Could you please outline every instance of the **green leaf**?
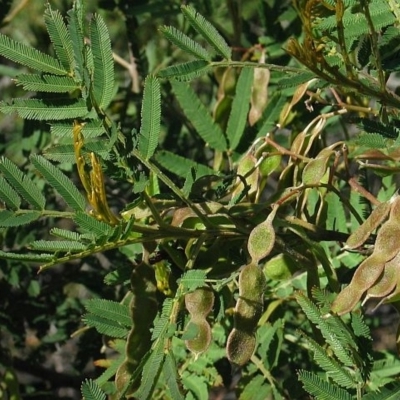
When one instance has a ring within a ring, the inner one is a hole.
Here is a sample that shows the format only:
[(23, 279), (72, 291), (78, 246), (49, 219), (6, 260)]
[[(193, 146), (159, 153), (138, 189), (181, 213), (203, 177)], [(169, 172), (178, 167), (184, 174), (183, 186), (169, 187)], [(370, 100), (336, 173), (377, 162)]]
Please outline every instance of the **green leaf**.
[(160, 85), (158, 79), (153, 76), (148, 76), (145, 81), (143, 99), (141, 113), (141, 125), (139, 135), (138, 149), (142, 156), (147, 160), (153, 155), (158, 144), (160, 132), (161, 112), (161, 100)]
[(74, 2), (74, 8), (68, 12), (68, 29), (71, 40), (72, 47), (73, 51), (73, 57), (74, 61), (73, 65), (74, 77), (81, 82), (85, 81), (84, 80), (84, 67), (85, 63), (84, 56), (84, 40), (83, 27), (81, 23), (81, 11), (78, 2)]
[(58, 192), (63, 198), (70, 208), (76, 211), (84, 211), (86, 206), (86, 201), (84, 196), (80, 193), (76, 187), (68, 177), (43, 157), (39, 155), (33, 155), (29, 158), (35, 167), (42, 175)]
[(25, 119), (48, 120), (53, 120), (72, 119), (86, 116), (88, 112), (85, 101), (81, 99), (75, 101), (67, 100), (53, 100), (31, 99), (13, 99), (10, 103), (0, 102), (0, 111), (6, 114), (17, 112), (19, 116)]
[(186, 272), (183, 275), (180, 279), (179, 283), (182, 288), (183, 293), (184, 292), (188, 292), (193, 291), (198, 288), (204, 286), (206, 277), (206, 272), (201, 270), (190, 270)]
[(44, 209), (46, 200), (44, 196), (40, 190), (30, 179), (26, 177), (16, 165), (6, 158), (0, 158), (0, 170), (4, 175), (7, 180), (14, 189), (31, 205), (35, 208), (40, 210)]
[(25, 225), (30, 223), (40, 218), (41, 213), (37, 211), (31, 211), (21, 214), (15, 214), (8, 210), (2, 210), (0, 213), (0, 227), (15, 227)]
[(232, 52), (230, 47), (227, 44), (225, 40), (211, 24), (200, 14), (191, 6), (182, 6), (182, 12), (185, 17), (189, 22), (195, 29), (215, 50), (218, 54), (227, 59), (231, 59)]
[(210, 64), (206, 61), (202, 60), (194, 60), (187, 62), (173, 65), (165, 68), (158, 72), (158, 77), (163, 78), (169, 79), (173, 78), (179, 81), (189, 81), (208, 72), (211, 68)]
[(188, 84), (175, 81), (171, 81), (172, 87), (182, 109), (187, 117), (191, 122), (199, 134), (203, 139), (206, 142), (213, 148), (220, 151), (224, 151), (227, 150), (227, 145), (225, 137), (220, 127), (212, 119), (208, 111), (199, 99), (193, 89)]
[(17, 85), (22, 86), (25, 90), (30, 91), (44, 92), (63, 93), (67, 93), (79, 89), (79, 86), (72, 77), (66, 76), (62, 76), (35, 74), (23, 74), (18, 76), (15, 80)]
[(197, 58), (208, 61), (211, 61), (212, 58), (208, 51), (196, 42), (194, 41), (182, 32), (173, 27), (168, 26), (164, 26), (160, 28), (161, 33), (170, 41), (178, 47), (187, 53), (191, 54)]
[(165, 360), (163, 366), (163, 370), (164, 378), (166, 382), (166, 385), (170, 393), (171, 398), (175, 400), (185, 400), (179, 389), (177, 382), (178, 378), (176, 361), (171, 350), (166, 353)]
[(51, 254), (39, 254), (29, 253), (27, 254), (25, 250), (23, 253), (7, 252), (0, 250), (0, 258), (20, 261), (31, 262), (49, 262), (53, 260), (54, 256)]
[(164, 340), (158, 340), (156, 344), (152, 350), (151, 354), (146, 363), (143, 369), (142, 376), (141, 384), (138, 390), (135, 394), (135, 397), (142, 400), (150, 400), (152, 395), (160, 373), (163, 366), (165, 356), (164, 351)]
[(352, 400), (353, 398), (347, 391), (337, 386), (331, 384), (326, 381), (321, 379), (315, 374), (304, 370), (300, 370), (298, 374), (299, 379), (303, 384), (304, 389), (314, 397), (319, 400)]
[(95, 315), (100, 316), (104, 318), (112, 321), (117, 322), (126, 328), (132, 328), (132, 320), (129, 313), (129, 309), (128, 305), (123, 304), (113, 301), (102, 299), (90, 299), (85, 302), (85, 307), (88, 312)]
[(29, 247), (35, 250), (41, 251), (56, 252), (62, 252), (71, 253), (84, 251), (88, 247), (83, 244), (79, 242), (74, 241), (62, 240), (46, 241), (48, 240), (38, 240), (31, 243)]
[(233, 100), (232, 106), (227, 125), (227, 131), (226, 131), (230, 149), (233, 150), (237, 147), (244, 133), (244, 129), (246, 124), (248, 113), (250, 106), (250, 99), (254, 74), (254, 69), (246, 67), (242, 69), (236, 85), (235, 96)]
[(320, 367), (326, 371), (327, 375), (340, 386), (347, 388), (355, 388), (357, 385), (357, 381), (353, 377), (349, 371), (341, 366), (336, 360), (328, 355), (327, 351), (323, 348), (316, 342), (312, 339), (304, 335), (302, 336), (307, 343), (314, 355), (313, 354), (314, 359)]
[(1, 176), (0, 177), (0, 199), (10, 208), (14, 210), (20, 209), (19, 208), (21, 204), (21, 200), (18, 194), (6, 180)]
[(98, 220), (84, 212), (77, 212), (73, 219), (76, 224), (84, 231), (92, 234), (98, 237), (110, 236), (113, 232), (113, 227), (103, 222)]
[(44, 16), (45, 23), (48, 32), (56, 54), (59, 60), (63, 66), (66, 70), (72, 71), (73, 65), (73, 52), (71, 38), (62, 16), (58, 10), (53, 11), (48, 3)]
[[(82, 134), (85, 140), (98, 137), (104, 134), (105, 130), (102, 124), (102, 120), (94, 120), (85, 123), (82, 128)], [(55, 123), (51, 125), (51, 133), (55, 136), (62, 138), (66, 137), (71, 139), (72, 144), (72, 122), (67, 122), (65, 123)]]
[(370, 393), (363, 395), (363, 400), (396, 400), (400, 398), (400, 383), (398, 382), (392, 382), (380, 388), (379, 387), (379, 391)]
[(5, 35), (0, 33), (0, 55), (12, 61), (28, 67), (45, 73), (49, 73), (57, 75), (66, 75), (69, 73), (63, 67), (58, 60), (29, 46), (14, 40)]
[(72, 241), (80, 241), (81, 237), (81, 235), (76, 232), (71, 231), (55, 227), (50, 230), (50, 234), (58, 237)]
[(164, 168), (180, 177), (185, 178), (187, 177), (188, 172), (194, 168), (196, 172), (196, 178), (207, 175), (212, 175), (218, 173), (206, 165), (200, 164), (192, 160), (178, 155), (168, 151), (163, 150), (156, 153), (155, 156), (155, 160)]
[(81, 387), (81, 391), (83, 398), (83, 400), (106, 400), (106, 395), (95, 381), (87, 379), (86, 379), (83, 383)]
[(93, 93), (96, 103), (101, 109), (105, 109), (110, 103), (113, 97), (114, 91), (114, 62), (110, 39), (107, 27), (103, 19), (99, 14), (95, 14), (92, 20), (90, 36), (91, 36), (91, 48), (93, 56), (93, 65), (94, 69), (93, 74)]
[(126, 338), (130, 330), (122, 326), (119, 322), (108, 319), (98, 315), (89, 313), (83, 316), (82, 320), (88, 327), (93, 327), (101, 334), (109, 336), (113, 338)]

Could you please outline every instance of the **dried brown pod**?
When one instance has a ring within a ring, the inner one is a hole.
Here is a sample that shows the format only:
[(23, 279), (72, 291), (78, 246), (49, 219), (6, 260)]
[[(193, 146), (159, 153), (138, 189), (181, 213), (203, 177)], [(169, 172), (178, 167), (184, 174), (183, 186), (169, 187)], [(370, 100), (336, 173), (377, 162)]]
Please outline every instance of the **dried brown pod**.
[(372, 212), (362, 225), (361, 225), (351, 234), (346, 242), (346, 248), (350, 249), (354, 249), (362, 245), (368, 238), (371, 234), (382, 222), (387, 216), (391, 208), (391, 204), (389, 202), (385, 202), (378, 205)]
[(393, 259), (386, 263), (383, 271), (380, 277), (373, 286), (369, 288), (363, 304), (371, 298), (382, 298), (388, 296), (395, 289), (399, 277), (400, 269), (400, 253), (398, 253)]

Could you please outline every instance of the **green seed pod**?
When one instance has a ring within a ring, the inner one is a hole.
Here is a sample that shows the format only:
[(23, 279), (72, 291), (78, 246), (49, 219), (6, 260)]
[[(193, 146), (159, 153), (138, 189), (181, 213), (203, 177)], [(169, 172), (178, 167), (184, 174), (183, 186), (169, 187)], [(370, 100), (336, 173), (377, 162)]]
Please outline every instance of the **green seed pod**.
[(265, 221), (256, 226), (251, 232), (248, 239), (248, 251), (252, 259), (252, 263), (257, 264), (260, 260), (268, 255), (272, 251), (275, 241), (275, 231), (273, 225), (273, 220), (276, 214), (278, 207), (274, 207), (270, 214), (268, 216)]
[(323, 157), (319, 157), (308, 162), (308, 163), (304, 168), (302, 175), (302, 180), (303, 184), (308, 185), (315, 185), (320, 183), (327, 170), (327, 163), (329, 159), (329, 156), (325, 156)]
[(269, 279), (278, 280), (285, 280), (290, 278), (295, 272), (299, 270), (299, 266), (289, 255), (282, 253), (272, 258), (266, 262), (263, 268), (265, 274)]
[(250, 359), (256, 347), (256, 338), (254, 333), (251, 333), (234, 328), (229, 335), (227, 340), (226, 351), (227, 357), (231, 364), (237, 367), (245, 365)]
[(190, 324), (195, 324), (198, 332), (195, 338), (191, 339), (185, 341), (185, 344), (188, 350), (192, 352), (196, 358), (202, 353), (206, 351), (209, 347), (211, 342), (212, 337), (211, 332), (211, 328), (209, 324), (205, 319), (200, 318), (198, 319), (193, 319), (188, 323), (187, 329), (190, 329)]
[(204, 319), (210, 312), (214, 304), (214, 292), (210, 287), (206, 286), (196, 289), (196, 290), (185, 295), (185, 306), (187, 310), (193, 319)]
[[(237, 172), (238, 175), (244, 177), (247, 184), (250, 188), (248, 194), (248, 195), (252, 195), (257, 191), (259, 178), (259, 172), (258, 168), (255, 168), (257, 160), (254, 156), (250, 154), (246, 154), (239, 162)], [(232, 198), (240, 194), (245, 188), (243, 183), (241, 179), (237, 179), (237, 185), (232, 194)]]
[(266, 288), (266, 279), (264, 274), (261, 268), (256, 265), (252, 263), (245, 266), (241, 271), (239, 277), (239, 301), (241, 297), (247, 299), (250, 301), (258, 301), (262, 300), (265, 288)]
[(358, 227), (357, 230), (352, 233), (346, 242), (346, 248), (350, 249), (354, 249), (360, 246), (367, 240), (370, 235), (381, 223), (385, 219), (388, 214), (390, 210), (391, 206), (389, 202), (385, 202), (378, 205), (372, 212), (369, 217), (365, 220), (363, 224)]

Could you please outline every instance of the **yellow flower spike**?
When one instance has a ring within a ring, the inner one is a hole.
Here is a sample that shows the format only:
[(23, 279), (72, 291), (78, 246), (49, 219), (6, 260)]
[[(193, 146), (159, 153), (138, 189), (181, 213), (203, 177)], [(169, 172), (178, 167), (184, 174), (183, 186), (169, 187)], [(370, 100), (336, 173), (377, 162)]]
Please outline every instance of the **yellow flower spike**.
[(118, 224), (118, 220), (116, 216), (112, 213), (108, 205), (105, 189), (104, 178), (103, 172), (100, 164), (98, 160), (96, 155), (92, 152), (90, 156), (91, 158), (92, 170), (90, 175), (92, 191), (91, 194), (91, 204), (99, 218), (113, 225)]
[(88, 197), (91, 192), (90, 176), (86, 170), (86, 165), (84, 157), (81, 153), (82, 148), (84, 144), (84, 140), (82, 133), (82, 129), (85, 124), (77, 121), (74, 121), (73, 126), (73, 131), (74, 149), (75, 155), (78, 171), (79, 176), (83, 186), (88, 195)]

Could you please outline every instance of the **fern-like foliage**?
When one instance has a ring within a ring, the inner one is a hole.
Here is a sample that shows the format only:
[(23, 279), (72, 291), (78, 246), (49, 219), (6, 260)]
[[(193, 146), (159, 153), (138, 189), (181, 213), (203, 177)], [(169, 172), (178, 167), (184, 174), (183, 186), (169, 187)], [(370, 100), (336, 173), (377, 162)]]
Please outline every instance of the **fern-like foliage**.
[(326, 312), (330, 307), (329, 296), (320, 290), (314, 289), (314, 296), (319, 302), (318, 306), (303, 294), (297, 293), (296, 299), (309, 319), (320, 331), (329, 347), (329, 352), (313, 339), (303, 334), (304, 339), (316, 362), (326, 375), (327, 381), (322, 381), (317, 374), (305, 371), (299, 371), (299, 378), (307, 391), (318, 399), (338, 398), (343, 399), (352, 399), (355, 392), (361, 389), (366, 390), (372, 367), (372, 350), (371, 343), (372, 339), (368, 328), (360, 315), (352, 314), (351, 326), (345, 324), (341, 318), (334, 316), (327, 317)]
[(81, 390), (82, 395), (84, 400), (106, 400), (106, 395), (95, 381), (91, 380), (85, 380), (82, 385)]

